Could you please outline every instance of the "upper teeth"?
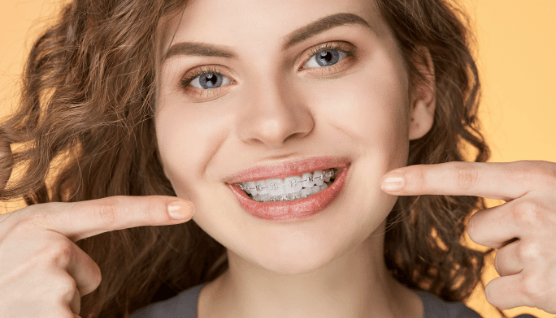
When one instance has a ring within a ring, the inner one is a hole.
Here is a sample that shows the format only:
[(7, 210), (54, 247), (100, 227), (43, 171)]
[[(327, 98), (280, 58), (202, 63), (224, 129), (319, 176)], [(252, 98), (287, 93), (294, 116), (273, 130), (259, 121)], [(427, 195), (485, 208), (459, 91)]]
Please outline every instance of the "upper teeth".
[(266, 194), (267, 192), (270, 194), (293, 193), (301, 190), (302, 187), (309, 188), (315, 185), (320, 186), (325, 182), (329, 182), (331, 177), (335, 176), (337, 172), (335, 168), (324, 170), (318, 170), (312, 173), (306, 173), (301, 176), (293, 176), (283, 179), (271, 179), (255, 181), (251, 181), (243, 183), (238, 183), (241, 189), (250, 194), (254, 192), (261, 194)]

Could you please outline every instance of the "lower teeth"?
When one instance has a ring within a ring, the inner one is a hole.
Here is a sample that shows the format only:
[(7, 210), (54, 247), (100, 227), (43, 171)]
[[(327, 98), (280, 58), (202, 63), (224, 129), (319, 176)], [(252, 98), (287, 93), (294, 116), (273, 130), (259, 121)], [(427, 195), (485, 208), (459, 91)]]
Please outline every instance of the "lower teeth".
[(329, 185), (333, 183), (334, 179), (332, 179), (328, 182), (324, 182), (322, 186), (314, 186), (311, 188), (304, 188), (299, 192), (288, 194), (273, 196), (269, 194), (263, 195), (255, 195), (254, 197), (250, 194), (247, 195), (255, 201), (262, 202), (287, 201), (291, 201), (305, 198), (326, 189)]

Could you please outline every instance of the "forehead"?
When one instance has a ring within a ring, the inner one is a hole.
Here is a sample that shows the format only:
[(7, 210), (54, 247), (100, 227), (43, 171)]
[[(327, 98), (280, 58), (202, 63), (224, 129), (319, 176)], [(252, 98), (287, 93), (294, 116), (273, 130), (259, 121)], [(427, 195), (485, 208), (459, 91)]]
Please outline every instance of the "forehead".
[(354, 13), (363, 18), (373, 29), (378, 36), (385, 36), (388, 32), (387, 28), (379, 14), (374, 1), (369, 0), (235, 0), (190, 0), (184, 9), (166, 16), (161, 20), (159, 28), (159, 54), (163, 54), (171, 44), (182, 41), (210, 42), (232, 47), (242, 42), (278, 45), (283, 40), (285, 35), (312, 22), (329, 15), (340, 13)]

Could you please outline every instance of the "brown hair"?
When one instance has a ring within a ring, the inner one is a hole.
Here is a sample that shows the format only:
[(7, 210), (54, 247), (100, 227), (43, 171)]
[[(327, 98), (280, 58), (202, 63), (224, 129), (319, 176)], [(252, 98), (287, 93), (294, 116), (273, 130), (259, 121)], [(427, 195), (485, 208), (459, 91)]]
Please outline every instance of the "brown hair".
[[(10, 179), (0, 198), (6, 200), (23, 197), (28, 205), (50, 202), (73, 202), (119, 195), (176, 195), (161, 166), (153, 120), (156, 85), (155, 63), (157, 36), (161, 19), (186, 6), (185, 0), (75, 0), (63, 8), (60, 18), (35, 41), (25, 66), (20, 107), (3, 121), (0, 130), (0, 141), (28, 145), (25, 149), (13, 153), (13, 163), (0, 160), (0, 174), (20, 166), (25, 168), (20, 179)], [(474, 161), (483, 162), (489, 158), (489, 149), (480, 131), (477, 115), (480, 93), (478, 72), (470, 50), (473, 40), (464, 12), (443, 0), (376, 0), (379, 9), (396, 38), (412, 83), (424, 80), (417, 68), (418, 45), (430, 49), (435, 71), (436, 107), (433, 127), (427, 135), (410, 143), (409, 165), (462, 161), (467, 148), (476, 151)], [(100, 265), (103, 280), (98, 289), (82, 298), (81, 315), (85, 317), (123, 317), (151, 303), (169, 298), (190, 287), (213, 280), (227, 269), (226, 249), (195, 224), (194, 220), (183, 224), (159, 227), (140, 227), (105, 233), (75, 243)], [(484, 208), (484, 200), (476, 197), (441, 196), (400, 197), (388, 218), (385, 240), (385, 261), (393, 276), (408, 287), (428, 291), (447, 301), (465, 302), (480, 281), (485, 259), (494, 249), (482, 252), (466, 248), (462, 242), (468, 218), (476, 208)]]

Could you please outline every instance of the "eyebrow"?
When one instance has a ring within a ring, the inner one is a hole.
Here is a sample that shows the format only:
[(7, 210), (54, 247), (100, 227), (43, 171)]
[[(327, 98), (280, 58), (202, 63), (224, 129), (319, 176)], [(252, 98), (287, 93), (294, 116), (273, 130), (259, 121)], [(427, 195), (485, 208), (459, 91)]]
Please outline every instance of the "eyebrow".
[[(282, 46), (282, 51), (286, 50), (291, 47), (329, 29), (348, 24), (356, 24), (364, 26), (374, 32), (374, 29), (362, 18), (356, 14), (348, 13), (339, 13), (330, 15), (313, 22), (294, 31), (287, 35)], [(162, 63), (173, 56), (180, 55), (219, 57), (237, 59), (237, 54), (228, 48), (224, 46), (198, 42), (181, 42), (173, 45), (163, 57)]]

